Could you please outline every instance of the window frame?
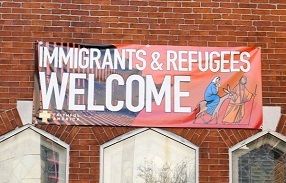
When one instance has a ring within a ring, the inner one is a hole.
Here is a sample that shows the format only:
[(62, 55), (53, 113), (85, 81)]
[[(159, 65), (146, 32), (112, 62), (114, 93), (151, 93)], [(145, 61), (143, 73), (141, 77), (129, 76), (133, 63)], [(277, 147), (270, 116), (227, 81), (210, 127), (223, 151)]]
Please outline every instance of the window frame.
[(36, 126), (30, 125), (32, 124), (28, 124), (19, 128), (14, 129), (14, 130), (7, 133), (1, 136), (0, 137), (0, 143), (5, 141), (14, 136), (28, 129), (29, 129), (37, 133), (41, 136), (45, 137), (50, 140), (62, 147), (66, 149), (66, 156), (67, 154), (66, 161), (66, 183), (70, 182), (69, 181), (69, 173), (70, 155), (70, 146), (66, 143), (58, 138), (52, 135), (47, 132), (35, 127)]
[(121, 142), (127, 139), (137, 135), (146, 131), (151, 130), (169, 138), (179, 143), (195, 150), (195, 156), (196, 154), (195, 163), (196, 164), (195, 166), (196, 172), (195, 170), (196, 178), (195, 176), (196, 181), (194, 182), (199, 183), (199, 147), (196, 145), (187, 140), (180, 136), (168, 131), (157, 128), (139, 128), (141, 129), (136, 129), (119, 136), (109, 141), (104, 143), (105, 144), (100, 145), (100, 171), (99, 176), (100, 174), (99, 181), (101, 183), (105, 183), (103, 182), (103, 178), (104, 172), (103, 174), (104, 166), (104, 149), (113, 145)]
[(232, 183), (233, 179), (233, 169), (232, 164), (233, 166), (232, 159), (232, 155), (234, 151), (245, 146), (246, 145), (256, 140), (261, 137), (266, 135), (269, 134), (277, 138), (286, 143), (286, 136), (283, 135), (277, 132), (272, 131), (268, 130), (267, 131), (263, 131), (259, 132), (256, 134), (238, 143), (230, 148), (229, 149), (229, 183)]

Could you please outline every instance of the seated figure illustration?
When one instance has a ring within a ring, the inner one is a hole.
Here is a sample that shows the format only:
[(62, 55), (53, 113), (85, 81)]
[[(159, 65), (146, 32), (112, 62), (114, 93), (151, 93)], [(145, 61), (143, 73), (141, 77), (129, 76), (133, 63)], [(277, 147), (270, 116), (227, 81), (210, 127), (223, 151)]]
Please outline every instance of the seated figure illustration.
[[(226, 100), (232, 97), (233, 95), (229, 85), (227, 85), (227, 88), (223, 88), (225, 95), (221, 96), (218, 95), (218, 93), (220, 85), (220, 77), (216, 76), (207, 87), (204, 94), (204, 100), (199, 103), (198, 105), (198, 109), (199, 109), (196, 115), (196, 119), (199, 118), (205, 122), (203, 123), (210, 123), (214, 118), (217, 124), (218, 121), (218, 114), (221, 107), (225, 100)], [(207, 114), (210, 118), (211, 119), (204, 119), (204, 116)]]
[(218, 94), (218, 89), (220, 85), (220, 77), (215, 77), (212, 81), (208, 86), (205, 91), (204, 97), (206, 102), (206, 107), (207, 107), (206, 111), (209, 115), (213, 115), (213, 114), (219, 103), (220, 102), (220, 98)]

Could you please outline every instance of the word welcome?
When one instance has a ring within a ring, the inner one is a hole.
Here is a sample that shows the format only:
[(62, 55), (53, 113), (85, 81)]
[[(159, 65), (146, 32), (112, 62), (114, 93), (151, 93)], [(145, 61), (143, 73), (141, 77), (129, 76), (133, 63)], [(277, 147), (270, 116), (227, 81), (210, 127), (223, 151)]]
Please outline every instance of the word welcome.
[[(157, 106), (161, 104), (164, 99), (164, 104), (165, 112), (191, 112), (191, 107), (185, 107), (181, 106), (182, 98), (190, 96), (188, 91), (181, 91), (181, 82), (190, 82), (190, 76), (174, 76), (172, 82), (172, 77), (167, 75), (165, 76), (159, 91), (157, 89), (152, 75), (146, 75), (145, 80), (142, 76), (136, 75), (132, 75), (125, 81), (122, 76), (115, 74), (109, 76), (106, 81), (105, 105), (101, 105), (97, 104), (94, 95), (96, 87), (94, 86), (95, 80), (94, 74), (72, 73), (63, 73), (60, 88), (56, 73), (52, 72), (50, 77), (48, 87), (45, 79), (47, 77), (45, 72), (39, 72), (43, 106), (43, 109), (49, 109), (50, 103), (54, 92), (55, 101), (57, 110), (62, 110), (64, 102), (68, 104), (68, 110), (81, 110), (104, 111), (107, 109), (111, 111), (119, 111), (125, 107), (130, 111), (134, 112), (138, 112), (145, 108), (146, 112), (152, 112), (152, 108), (153, 98)], [(114, 104), (112, 88), (114, 83), (126, 87), (126, 99), (123, 101), (117, 101), (117, 104)], [(134, 105), (132, 101), (134, 95), (132, 86), (134, 82), (138, 82), (139, 86), (138, 101), (138, 105)], [(76, 88), (76, 82), (79, 80), (85, 80), (88, 79), (88, 86), (87, 90), (84, 88)], [(86, 104), (76, 104), (76, 95), (86, 95), (87, 91), (87, 100), (85, 100)], [(68, 91), (68, 98), (64, 97)], [(171, 87), (173, 82), (174, 87)]]

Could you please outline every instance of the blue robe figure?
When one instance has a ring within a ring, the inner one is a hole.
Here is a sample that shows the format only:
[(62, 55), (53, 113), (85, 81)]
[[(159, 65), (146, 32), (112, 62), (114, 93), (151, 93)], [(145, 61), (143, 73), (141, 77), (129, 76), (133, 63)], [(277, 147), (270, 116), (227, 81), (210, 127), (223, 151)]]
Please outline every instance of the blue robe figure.
[(206, 107), (207, 105), (207, 109), (206, 111), (209, 115), (213, 115), (214, 112), (220, 101), (220, 97), (218, 95), (218, 90), (217, 85), (220, 79), (219, 77), (216, 77), (208, 86), (206, 89), (204, 96), (206, 103), (207, 101)]

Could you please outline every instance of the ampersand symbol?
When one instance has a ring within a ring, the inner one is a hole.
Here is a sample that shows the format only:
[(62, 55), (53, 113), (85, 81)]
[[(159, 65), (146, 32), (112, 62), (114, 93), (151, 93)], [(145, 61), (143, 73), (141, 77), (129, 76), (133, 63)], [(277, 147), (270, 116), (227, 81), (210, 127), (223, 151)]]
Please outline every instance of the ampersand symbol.
[(163, 70), (162, 65), (163, 67), (163, 63), (159, 63), (158, 61), (160, 57), (160, 53), (158, 52), (153, 52), (152, 55), (151, 69), (154, 70)]

